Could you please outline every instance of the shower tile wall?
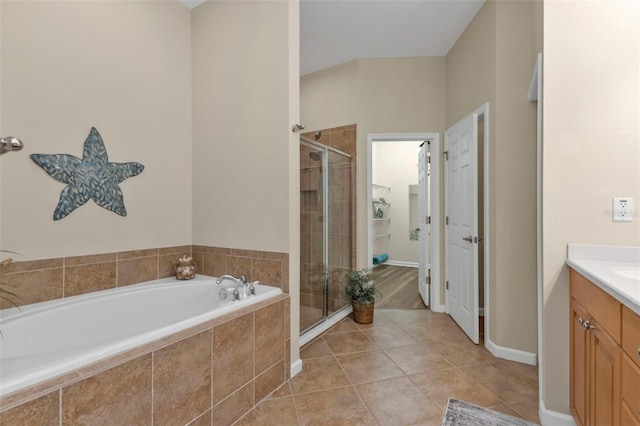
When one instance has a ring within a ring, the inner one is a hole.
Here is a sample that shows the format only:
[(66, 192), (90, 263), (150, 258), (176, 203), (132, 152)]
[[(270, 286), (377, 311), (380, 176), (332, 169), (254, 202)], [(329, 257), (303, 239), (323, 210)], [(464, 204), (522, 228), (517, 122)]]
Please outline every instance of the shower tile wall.
[[(346, 305), (348, 301), (344, 295), (344, 270), (356, 265), (356, 186), (356, 144), (357, 126), (355, 124), (322, 130), (318, 142), (351, 155), (352, 159), (343, 163), (334, 160), (337, 155), (331, 157), (329, 172), (329, 231), (330, 244), (329, 263), (329, 290), (328, 311), (332, 312)], [(304, 316), (304, 307), (321, 310), (323, 301), (322, 284), (323, 212), (321, 163), (311, 159), (307, 154), (301, 155), (301, 275), (300, 285), (301, 313)], [(316, 130), (302, 135), (312, 140), (316, 140), (315, 136)], [(305, 328), (305, 318), (301, 318), (301, 328)], [(350, 182), (347, 186), (341, 182)]]
[[(178, 258), (184, 255), (193, 255), (197, 266), (196, 270), (198, 274), (217, 276), (224, 274), (245, 275), (248, 280), (258, 280), (265, 284), (281, 288), (285, 293), (289, 293), (289, 279), (288, 274), (289, 262), (287, 253), (270, 252), (213, 247), (184, 245), (180, 246), (136, 250), (120, 252), (28, 261), (16, 261), (0, 269), (0, 282), (10, 285), (12, 290), (22, 300), (15, 300), (19, 305), (29, 304), (119, 287), (164, 278), (175, 276), (175, 266)], [(0, 309), (11, 308), (13, 304), (0, 298)]]

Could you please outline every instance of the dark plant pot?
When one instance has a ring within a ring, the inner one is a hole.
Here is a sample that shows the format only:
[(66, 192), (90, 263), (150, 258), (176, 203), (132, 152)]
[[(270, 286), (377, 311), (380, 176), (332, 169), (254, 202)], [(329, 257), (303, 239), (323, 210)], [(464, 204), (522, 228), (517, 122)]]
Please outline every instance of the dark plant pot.
[(369, 324), (373, 322), (374, 311), (374, 307), (375, 301), (363, 302), (351, 301), (352, 305), (354, 314), (354, 319), (356, 323), (363, 324)]

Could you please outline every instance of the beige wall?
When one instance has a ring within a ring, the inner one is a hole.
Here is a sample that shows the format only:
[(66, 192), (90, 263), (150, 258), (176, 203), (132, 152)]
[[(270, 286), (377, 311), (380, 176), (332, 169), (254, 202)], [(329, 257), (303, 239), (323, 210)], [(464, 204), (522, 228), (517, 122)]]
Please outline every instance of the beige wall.
[(243, 2), (209, 1), (194, 9), (192, 18), (193, 90), (193, 181), (194, 205), (193, 232), (195, 244), (288, 252), (289, 212), (289, 126), (286, 120), (289, 114), (288, 2)]
[(567, 243), (640, 246), (640, 217), (636, 214), (633, 222), (611, 222), (612, 197), (619, 196), (640, 198), (640, 20), (640, 4), (636, 2), (587, 2), (546, 2), (544, 9), (544, 54), (543, 257), (543, 361), (544, 401), (547, 409), (569, 413), (569, 382), (568, 271), (565, 265)]
[(435, 58), (391, 58), (361, 59), (304, 76), (301, 80), (301, 103), (300, 110), (302, 123), (309, 129), (330, 127), (356, 123), (358, 127), (357, 144), (357, 210), (358, 214), (357, 243), (357, 266), (362, 267), (368, 265), (366, 241), (367, 229), (367, 195), (366, 178), (367, 162), (366, 153), (367, 133), (440, 132), (444, 130), (445, 72), (445, 59)]
[(192, 10), (193, 107), (193, 244), (290, 253), (291, 299), (292, 361), (298, 359), (297, 345), (299, 305), (298, 263), (299, 251), (299, 229), (294, 229), (289, 220), (290, 216), (298, 223), (299, 214), (295, 213), (299, 207), (297, 139), (290, 131), (290, 123), (296, 121), (298, 97), (297, 83), (299, 72), (296, 46), (299, 39), (297, 3), (278, 1), (209, 1)]
[[(122, 2), (104, 1), (82, 2), (1, 2), (1, 134), (19, 136), (25, 143), (24, 150), (1, 156), (1, 200), (0, 247), (21, 252), (23, 260), (189, 244), (191, 240), (191, 94), (190, 12), (177, 2)], [(90, 202), (55, 223), (52, 217), (64, 184), (55, 181), (28, 158), (31, 153), (55, 154), (64, 153), (82, 157), (83, 143), (93, 125), (103, 136), (110, 162), (138, 161), (145, 166), (144, 173), (120, 183), (128, 216), (123, 218)]]
[(489, 102), (489, 229), (484, 230), (490, 244), (486, 253), (489, 258), (489, 292), (490, 340), (497, 345), (532, 353), (537, 352), (536, 301), (536, 195), (535, 105), (526, 98), (535, 59), (533, 44), (533, 8), (531, 2), (489, 2), (484, 5), (447, 57), (447, 126), (450, 126), (485, 103)]

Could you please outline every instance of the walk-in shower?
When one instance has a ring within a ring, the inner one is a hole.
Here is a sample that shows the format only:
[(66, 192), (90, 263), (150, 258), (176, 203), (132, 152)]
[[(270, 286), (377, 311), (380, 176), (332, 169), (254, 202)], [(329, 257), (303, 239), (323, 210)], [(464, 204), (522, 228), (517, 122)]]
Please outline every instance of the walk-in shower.
[(352, 265), (354, 246), (352, 223), (352, 171), (353, 163), (350, 155), (301, 136), (300, 149), (300, 212), (301, 216), (300, 319), (300, 329), (303, 333), (322, 323), (336, 313), (351, 304), (344, 294), (345, 273)]

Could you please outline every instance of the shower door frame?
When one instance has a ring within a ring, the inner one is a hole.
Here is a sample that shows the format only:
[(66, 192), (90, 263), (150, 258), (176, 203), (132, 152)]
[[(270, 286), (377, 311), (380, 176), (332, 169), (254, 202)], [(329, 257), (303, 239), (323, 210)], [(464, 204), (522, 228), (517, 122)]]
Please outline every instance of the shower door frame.
[(353, 157), (349, 154), (329, 146), (323, 144), (304, 136), (300, 136), (300, 144), (309, 148), (323, 151), (322, 164), (323, 205), (322, 210), (323, 221), (322, 225), (323, 241), (322, 278), (323, 294), (322, 318), (314, 322), (305, 328), (300, 330), (300, 335), (310, 334), (315, 329), (325, 323), (331, 318), (351, 308), (350, 303), (329, 314), (328, 306), (329, 286), (329, 155), (329, 151), (336, 153), (349, 159), (353, 168)]

